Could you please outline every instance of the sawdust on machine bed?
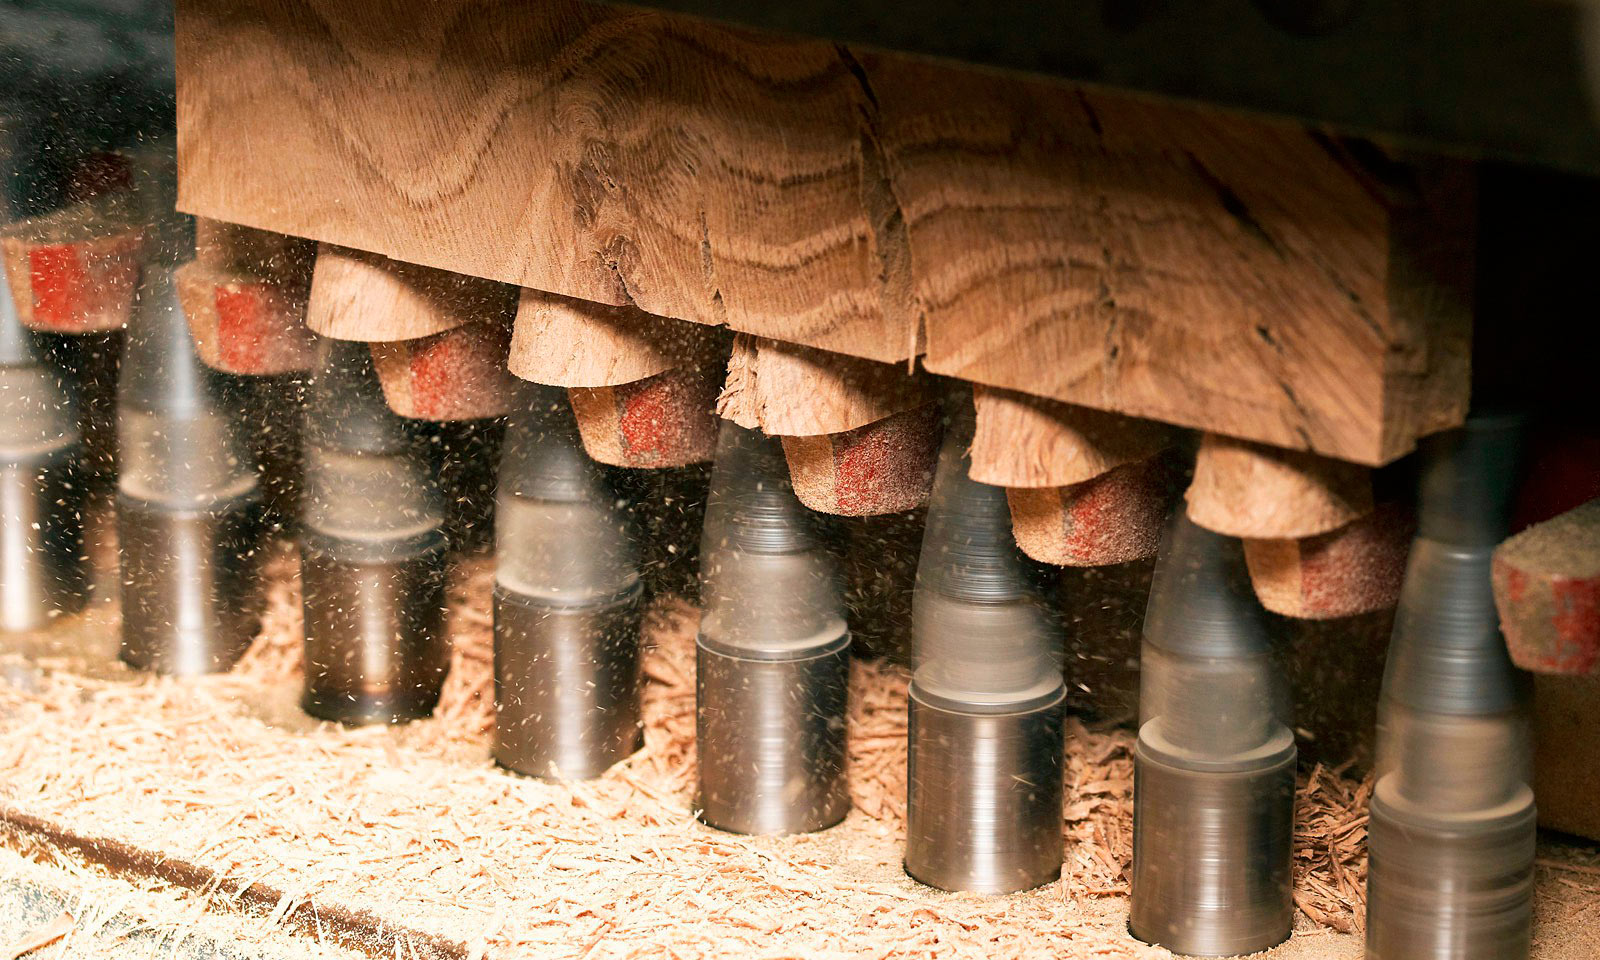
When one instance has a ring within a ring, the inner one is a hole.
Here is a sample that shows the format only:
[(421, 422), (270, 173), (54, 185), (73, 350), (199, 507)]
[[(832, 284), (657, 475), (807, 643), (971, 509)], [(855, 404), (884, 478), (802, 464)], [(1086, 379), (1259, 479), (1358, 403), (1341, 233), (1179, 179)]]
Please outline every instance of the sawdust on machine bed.
[[(882, 662), (857, 662), (853, 671), (850, 752), (854, 810), (842, 825), (815, 835), (755, 839), (706, 829), (693, 818), (695, 609), (680, 603), (658, 603), (648, 625), (645, 747), (597, 782), (559, 785), (508, 775), (488, 761), (487, 736), (492, 720), (490, 561), (475, 557), (456, 566), (451, 591), (452, 670), (436, 717), (399, 728), (346, 729), (298, 715), (300, 611), (294, 551), (282, 548), (270, 566), (270, 606), (260, 637), (233, 674), (184, 682), (126, 675), (94, 678), (61, 665), (0, 687), (3, 828), (10, 845), (38, 856), (80, 857), (170, 882), (227, 892), (312, 936), (361, 925), (378, 939), (362, 945), (387, 955), (464, 957), (786, 956), (1161, 957), (1126, 934), (1127, 867), (1131, 859), (1132, 740), (1128, 731), (1071, 728), (1067, 746), (1066, 861), (1060, 882), (1005, 898), (939, 893), (905, 878), (900, 862), (904, 826), (906, 674)], [(1296, 852), (1297, 944), (1355, 949), (1363, 908), (1366, 785), (1320, 767), (1302, 777)]]

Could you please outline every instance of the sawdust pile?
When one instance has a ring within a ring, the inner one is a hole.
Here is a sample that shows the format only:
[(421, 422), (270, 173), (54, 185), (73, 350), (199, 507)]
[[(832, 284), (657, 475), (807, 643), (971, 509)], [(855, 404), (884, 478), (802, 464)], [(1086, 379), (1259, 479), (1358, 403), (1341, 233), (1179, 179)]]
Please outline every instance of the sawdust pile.
[[(298, 691), (299, 601), (292, 551), (273, 558), (270, 603), (260, 638), (234, 674), (197, 682), (106, 682), (55, 674), (31, 691), (0, 687), (10, 737), (0, 749), (0, 803), (31, 815), (204, 865), (237, 882), (268, 881), (292, 898), (377, 912), (408, 928), (459, 941), (471, 956), (856, 956), (864, 949), (915, 956), (1143, 958), (1168, 955), (1131, 940), (1125, 933), (1126, 870), (1131, 859), (1132, 741), (1127, 731), (1069, 728), (1064, 826), (1068, 843), (1062, 883), (1005, 898), (942, 894), (908, 881), (900, 867), (905, 791), (905, 671), (879, 662), (858, 662), (852, 674), (850, 753), (855, 810), (841, 826), (817, 835), (752, 839), (708, 830), (693, 819), (695, 609), (680, 603), (657, 603), (648, 622), (645, 748), (596, 782), (564, 786), (509, 776), (491, 767), (482, 747), (492, 720), (491, 634), (487, 609), (493, 570), (481, 557), (458, 566), (451, 583), (454, 665), (437, 717), (399, 729), (347, 729), (329, 724), (295, 734), (259, 720), (262, 703)], [(1366, 787), (1320, 769), (1301, 787), (1296, 899), (1306, 920), (1346, 931), (1360, 927)], [(478, 749), (464, 762), (462, 744)]]

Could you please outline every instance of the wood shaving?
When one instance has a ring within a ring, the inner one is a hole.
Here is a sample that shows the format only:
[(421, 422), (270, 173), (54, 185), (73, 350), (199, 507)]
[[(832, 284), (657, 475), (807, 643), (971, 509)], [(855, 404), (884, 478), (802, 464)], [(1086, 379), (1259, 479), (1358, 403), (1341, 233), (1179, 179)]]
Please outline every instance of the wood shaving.
[[(262, 882), (284, 892), (279, 915), (305, 902), (368, 911), (462, 945), (471, 957), (796, 957), (1155, 958), (1169, 954), (1130, 939), (1125, 930), (1132, 806), (1132, 734), (1069, 722), (1063, 826), (1068, 847), (1061, 882), (1006, 898), (940, 893), (906, 879), (900, 863), (904, 827), (906, 670), (880, 661), (858, 661), (852, 670), (849, 750), (855, 811), (838, 827), (818, 834), (777, 838), (743, 837), (711, 830), (694, 820), (694, 637), (699, 611), (681, 602), (657, 602), (646, 619), (645, 747), (595, 782), (556, 784), (511, 776), (489, 763), (486, 744), (492, 721), (491, 560), (476, 556), (456, 565), (450, 588), (453, 667), (435, 717), (402, 727), (354, 729), (299, 720), (296, 729), (269, 720), (299, 696), (300, 616), (295, 551), (282, 548), (269, 564), (269, 602), (261, 635), (233, 674), (185, 682), (146, 677), (97, 680), (63, 671), (48, 674), (31, 691), (0, 685), (0, 708), (12, 741), (29, 747), (0, 755), (0, 804), (11, 810), (203, 866), (225, 878), (223, 890)], [(1295, 895), (1306, 928), (1361, 929), (1367, 784), (1320, 766), (1300, 786)]]
[(15, 960), (40, 948), (57, 942), (74, 929), (75, 922), (70, 912), (63, 910), (57, 916), (47, 923), (30, 931), (14, 943), (3, 949), (8, 960)]

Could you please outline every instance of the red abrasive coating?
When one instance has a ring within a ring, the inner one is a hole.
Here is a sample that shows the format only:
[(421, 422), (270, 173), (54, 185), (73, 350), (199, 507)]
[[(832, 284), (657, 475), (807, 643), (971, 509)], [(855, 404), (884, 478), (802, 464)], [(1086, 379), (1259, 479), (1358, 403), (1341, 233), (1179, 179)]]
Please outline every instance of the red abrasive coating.
[(215, 292), (214, 302), (218, 317), (217, 332), (220, 359), (225, 367), (235, 370), (255, 370), (263, 367), (266, 357), (266, 346), (263, 328), (262, 292), (259, 288), (233, 289), (218, 287)]
[(1497, 547), (1492, 561), (1492, 581), (1501, 627), (1514, 663), (1527, 670), (1556, 674), (1589, 674), (1600, 664), (1600, 500), (1595, 500), (1529, 528)]
[(1397, 603), (1415, 524), (1414, 514), (1401, 503), (1383, 503), (1370, 513), (1330, 532), (1300, 539), (1244, 540), (1244, 548), (1252, 582), (1264, 607), (1281, 615), (1305, 619), (1332, 619), (1385, 609)]
[(782, 438), (795, 492), (803, 504), (816, 511), (845, 516), (868, 516), (903, 512), (925, 503), (931, 487), (942, 430), (940, 405), (935, 401), (847, 431), (816, 436)]
[(1116, 468), (1083, 483), (1060, 487), (1034, 488), (1008, 488), (1007, 495), (1013, 518), (1013, 527), (1019, 547), (1031, 557), (1042, 562), (1075, 567), (1098, 566), (1123, 563), (1153, 555), (1159, 545), (1160, 533), (1175, 493), (1169, 458), (1160, 455)]
[(402, 416), (438, 421), (477, 419), (504, 415), (510, 408), (518, 383), (506, 367), (511, 331), (503, 323), (472, 323), (438, 334), (410, 340), (371, 344), (378, 374), (391, 408)]
[(309, 368), (314, 352), (314, 337), (304, 325), (307, 284), (258, 278), (215, 268), (196, 261), (181, 266), (175, 273), (180, 299), (201, 360), (217, 370), (237, 375), (268, 376)]
[(139, 275), (138, 254), (143, 238), (135, 232), (105, 239), (36, 245), (28, 251), (27, 259), (32, 302), (20, 311), (24, 324), (37, 331), (70, 334), (103, 332), (122, 328), (126, 321)]
[(714, 412), (724, 367), (721, 362), (702, 365), (686, 364), (647, 378), (615, 386), (588, 388), (572, 388), (569, 392), (585, 449), (597, 461), (616, 466), (644, 468), (676, 467), (712, 459), (719, 424)]

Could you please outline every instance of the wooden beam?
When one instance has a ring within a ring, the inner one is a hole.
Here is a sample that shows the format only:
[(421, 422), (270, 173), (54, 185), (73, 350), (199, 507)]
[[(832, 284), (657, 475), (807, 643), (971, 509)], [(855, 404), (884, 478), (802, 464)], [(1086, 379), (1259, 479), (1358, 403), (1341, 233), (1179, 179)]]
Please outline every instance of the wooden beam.
[(1368, 464), (1384, 463), (1464, 416), (1474, 202), (1470, 170), (1446, 163), (1421, 167), (1346, 149), (1299, 127), (754, 33), (676, 16), (572, 0), (374, 0), (181, 0), (178, 25), (181, 208), (191, 212), (359, 248), (406, 261), (885, 362), (924, 353), (928, 369), (991, 385)]
[(305, 322), (314, 333), (336, 339), (372, 342), (385, 342), (431, 336), (473, 322), (510, 323), (516, 303), (516, 290), (472, 276), (450, 273), (355, 250), (322, 244), (317, 252)]

